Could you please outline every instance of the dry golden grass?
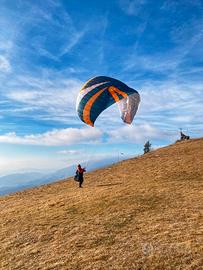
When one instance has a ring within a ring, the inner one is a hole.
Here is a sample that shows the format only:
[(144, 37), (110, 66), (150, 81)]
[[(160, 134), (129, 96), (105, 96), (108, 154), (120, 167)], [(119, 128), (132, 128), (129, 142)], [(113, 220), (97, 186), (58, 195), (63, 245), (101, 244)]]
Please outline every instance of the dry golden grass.
[(49, 270), (60, 269), (90, 270), (105, 269), (174, 269), (202, 269), (202, 246), (201, 214), (202, 198), (201, 193), (203, 173), (203, 138), (175, 144), (152, 152), (143, 156), (118, 163), (110, 167), (86, 174), (84, 189), (79, 189), (74, 181), (62, 181), (6, 196), (0, 198), (0, 265), (1, 269), (45, 269)]

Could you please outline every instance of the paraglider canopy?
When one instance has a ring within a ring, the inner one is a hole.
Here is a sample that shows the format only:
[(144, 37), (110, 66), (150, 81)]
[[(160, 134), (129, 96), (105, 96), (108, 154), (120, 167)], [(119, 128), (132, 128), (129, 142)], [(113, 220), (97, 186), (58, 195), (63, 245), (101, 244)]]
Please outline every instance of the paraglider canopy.
[(97, 118), (103, 111), (114, 103), (118, 103), (119, 111), (120, 109), (121, 119), (126, 123), (131, 124), (136, 113), (139, 105), (140, 100), (140, 96), (138, 92), (134, 89), (129, 87), (121, 81), (109, 77), (103, 76), (99, 76), (93, 78), (86, 82), (80, 91), (77, 98), (76, 109), (79, 116), (82, 121), (91, 126), (94, 126), (94, 123)]

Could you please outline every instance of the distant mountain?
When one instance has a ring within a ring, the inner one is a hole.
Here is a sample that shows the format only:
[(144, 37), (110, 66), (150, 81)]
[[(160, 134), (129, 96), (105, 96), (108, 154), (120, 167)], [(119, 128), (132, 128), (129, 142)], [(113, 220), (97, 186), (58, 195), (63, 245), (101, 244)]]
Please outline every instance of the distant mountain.
[(20, 184), (28, 182), (33, 180), (38, 179), (43, 176), (44, 176), (44, 174), (37, 172), (26, 172), (24, 173), (19, 173), (11, 174), (0, 177), (0, 189), (2, 185), (3, 186), (12, 186), (16, 184)]
[[(75, 173), (77, 165), (73, 165), (66, 168), (61, 169), (49, 174), (45, 174), (37, 172), (29, 172), (12, 174), (0, 177), (0, 195), (4, 195), (9, 193), (18, 191), (36, 186), (48, 183), (69, 177), (73, 176)], [(96, 160), (88, 165), (87, 170), (89, 172), (94, 170), (98, 168), (101, 168), (114, 163), (118, 161), (116, 159), (115, 157), (111, 157), (111, 158)]]
[(0, 195), (6, 194), (10, 192), (12, 192), (29, 187), (34, 186), (34, 183), (38, 181), (41, 177), (42, 179), (44, 175), (43, 173), (35, 172), (26, 172), (24, 173), (19, 173), (11, 174), (0, 177)]

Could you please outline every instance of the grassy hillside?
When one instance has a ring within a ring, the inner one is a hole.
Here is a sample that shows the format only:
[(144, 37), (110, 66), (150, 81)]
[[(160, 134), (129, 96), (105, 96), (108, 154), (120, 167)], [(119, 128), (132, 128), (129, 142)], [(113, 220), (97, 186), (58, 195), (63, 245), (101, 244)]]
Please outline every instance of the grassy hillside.
[(10, 195), (0, 198), (0, 269), (53, 269), (73, 269), (77, 270), (118, 269), (202, 269), (202, 251), (201, 211), (203, 200), (202, 191), (203, 169), (203, 138), (175, 144), (152, 152), (143, 156), (118, 163), (110, 167), (86, 174), (84, 189), (79, 189), (75, 181), (62, 181)]

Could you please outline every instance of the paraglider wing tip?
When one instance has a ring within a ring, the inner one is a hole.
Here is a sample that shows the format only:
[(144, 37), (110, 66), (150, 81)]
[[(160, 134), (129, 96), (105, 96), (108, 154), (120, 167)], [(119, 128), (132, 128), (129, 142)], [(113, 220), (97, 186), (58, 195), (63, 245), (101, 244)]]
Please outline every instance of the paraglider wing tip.
[(124, 123), (130, 125), (132, 124), (132, 120), (123, 120)]

